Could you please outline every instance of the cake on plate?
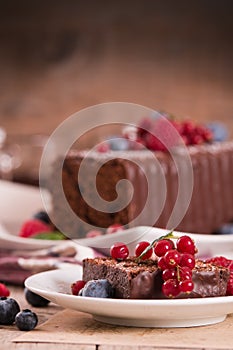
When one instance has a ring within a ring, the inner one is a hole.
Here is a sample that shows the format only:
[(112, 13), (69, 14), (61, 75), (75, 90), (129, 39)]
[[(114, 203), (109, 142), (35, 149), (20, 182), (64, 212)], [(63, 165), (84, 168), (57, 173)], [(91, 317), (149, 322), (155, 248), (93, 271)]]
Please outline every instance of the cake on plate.
[[(104, 229), (115, 223), (130, 227), (132, 221), (134, 226), (154, 226), (166, 229), (176, 202), (179, 186), (179, 173), (174, 159), (170, 153), (160, 145), (156, 138), (147, 140), (139, 127), (137, 135), (141, 141), (146, 139), (145, 148), (140, 150), (131, 149), (123, 150), (114, 150), (110, 149), (89, 151), (70, 151), (65, 158), (62, 169), (62, 185), (67, 202), (75, 215), (81, 219), (78, 224), (71, 219), (68, 213), (64, 213), (64, 206), (58, 189), (60, 158), (53, 165), (53, 172), (47, 186), (51, 192), (53, 211), (51, 215), (52, 219), (58, 227), (62, 226), (63, 230), (70, 235), (82, 237), (94, 226)], [(200, 131), (182, 135), (187, 145), (186, 151), (191, 162), (193, 178), (193, 190), (188, 208), (178, 225), (170, 227), (183, 232), (204, 233), (209, 234), (214, 232), (220, 227), (233, 219), (233, 141), (213, 142), (208, 139), (209, 135), (205, 129)], [(117, 184), (124, 179), (129, 180), (133, 188), (133, 195), (131, 189), (123, 185), (117, 194)], [(115, 203), (118, 194), (126, 199), (127, 204), (122, 208), (118, 209)], [(102, 208), (98, 208), (98, 199), (93, 190), (95, 184), (100, 197), (105, 201)], [(183, 153), (182, 148), (176, 147), (176, 154), (178, 161), (182, 162)], [(88, 170), (81, 176), (80, 169), (84, 159)], [(164, 179), (167, 191), (165, 199), (162, 188)], [(93, 182), (93, 174), (101, 163), (101, 165)], [(91, 205), (84, 199), (89, 197), (92, 201)], [(161, 212), (159, 206), (165, 201)], [(143, 209), (147, 203), (146, 210)], [(205, 140), (203, 135), (207, 135)], [(160, 213), (156, 217), (155, 213)], [(197, 126), (195, 130), (199, 130)]]
[[(83, 280), (86, 282), (92, 280), (106, 279), (110, 282), (114, 289), (116, 298), (131, 299), (160, 299), (166, 298), (162, 292), (162, 286), (163, 282), (161, 269), (159, 269), (156, 261), (151, 259), (138, 262), (135, 258), (131, 258), (121, 261), (111, 258), (98, 258), (90, 259), (88, 258), (83, 260)], [(197, 261), (192, 273), (192, 280), (194, 284), (193, 291), (187, 295), (183, 294), (179, 295), (179, 298), (215, 297), (226, 295), (227, 285), (229, 277), (229, 269), (198, 260)]]

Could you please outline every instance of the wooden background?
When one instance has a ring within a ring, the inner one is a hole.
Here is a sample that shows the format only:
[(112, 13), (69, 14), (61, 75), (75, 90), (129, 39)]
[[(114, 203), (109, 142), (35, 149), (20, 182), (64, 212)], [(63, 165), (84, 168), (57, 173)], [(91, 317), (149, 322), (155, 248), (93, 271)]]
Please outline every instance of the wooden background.
[(1, 2), (0, 25), (0, 125), (4, 126), (10, 136), (19, 137), (23, 136), (27, 140), (28, 135), (41, 133), (48, 135), (65, 119), (74, 112), (97, 103), (113, 101), (126, 101), (140, 104), (156, 109), (165, 110), (181, 117), (189, 116), (199, 121), (220, 120), (226, 123), (233, 137), (233, 2), (228, 0), (175, 1), (171, 0), (135, 1), (122, 0), (116, 1), (80, 1), (76, 0), (20, 1)]

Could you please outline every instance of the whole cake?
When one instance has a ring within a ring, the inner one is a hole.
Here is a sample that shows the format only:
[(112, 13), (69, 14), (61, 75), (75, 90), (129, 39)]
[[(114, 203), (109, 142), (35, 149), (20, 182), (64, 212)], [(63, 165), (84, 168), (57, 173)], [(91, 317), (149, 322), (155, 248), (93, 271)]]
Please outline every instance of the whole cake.
[[(162, 292), (162, 286), (163, 282), (161, 269), (159, 269), (156, 261), (151, 259), (138, 262), (135, 258), (131, 258), (121, 261), (111, 258), (97, 258), (93, 259), (85, 259), (83, 262), (83, 280), (86, 282), (91, 280), (106, 279), (110, 282), (114, 289), (116, 298), (133, 299), (157, 299), (166, 298)], [(201, 297), (213, 297), (226, 295), (227, 285), (229, 277), (229, 270), (226, 268), (217, 266), (213, 264), (197, 260), (194, 268), (192, 272), (192, 280), (194, 284), (193, 291), (187, 295), (183, 294), (179, 294), (179, 298), (186, 297), (192, 298)]]
[[(177, 170), (171, 157), (168, 153), (157, 151), (156, 156), (164, 170), (168, 191), (163, 211), (156, 222), (151, 223), (151, 218), (162, 196), (156, 176), (150, 167), (150, 162), (153, 161), (151, 153), (146, 151), (128, 151), (124, 152), (110, 151), (105, 153), (95, 152), (86, 158), (86, 152), (75, 152), (68, 155), (64, 162), (62, 174), (64, 192), (68, 202), (74, 213), (82, 219), (83, 223), (78, 226), (64, 213), (64, 208), (57, 187), (58, 178), (53, 176), (49, 186), (52, 195), (53, 211), (52, 215), (55, 222), (62, 225), (67, 233), (74, 235), (84, 235), (89, 229), (89, 224), (104, 228), (116, 223), (126, 225), (141, 212), (147, 199), (147, 182), (141, 168), (146, 168), (150, 183), (154, 183), (153, 191), (147, 211), (136, 220), (135, 225), (148, 225), (165, 228), (177, 198)], [(194, 184), (192, 196), (188, 209), (184, 217), (176, 229), (184, 232), (205, 233), (212, 233), (225, 223), (233, 219), (233, 183), (232, 179), (233, 169), (233, 142), (221, 142), (197, 146), (190, 146), (189, 151), (193, 167), (193, 174)], [(96, 185), (101, 197), (110, 202), (116, 199), (116, 184), (123, 179), (128, 179), (135, 190), (131, 201), (126, 207), (119, 211), (111, 213), (96, 210), (93, 206), (89, 206), (83, 198), (83, 192), (90, 195), (93, 187), (91, 175), (99, 161), (106, 161), (98, 172), (96, 178)], [(81, 163), (84, 158), (89, 165), (89, 174), (87, 173), (81, 193), (78, 183), (78, 174)], [(55, 163), (53, 171), (55, 176), (57, 172)], [(140, 168), (133, 162), (140, 161)]]
[[(198, 233), (212, 233), (219, 229), (222, 225), (233, 220), (233, 141), (217, 142), (208, 142), (209, 133), (197, 127), (185, 134), (179, 131), (187, 144), (186, 150), (191, 162), (193, 178), (193, 190), (187, 211), (176, 226), (169, 227), (167, 226), (177, 199), (179, 187), (179, 173), (174, 159), (171, 155), (155, 137), (145, 138), (151, 135), (147, 132), (146, 137), (140, 126), (136, 136), (146, 141), (145, 146), (149, 149), (135, 150), (129, 149), (120, 151), (110, 149), (90, 151), (71, 151), (64, 160), (58, 159), (53, 166), (53, 171), (48, 186), (52, 196), (52, 203), (53, 211), (51, 215), (53, 221), (58, 227), (62, 227), (64, 232), (70, 235), (82, 237), (94, 226), (104, 229), (115, 223), (130, 227), (133, 220), (133, 226), (154, 226), (162, 228), (175, 228), (180, 231)], [(81, 219), (78, 223), (70, 218), (69, 213), (64, 211), (64, 206), (58, 188), (60, 179), (57, 175), (59, 170), (62, 161), (62, 184), (65, 196), (72, 211)], [(129, 180), (134, 190), (133, 195), (130, 188), (122, 186), (119, 193), (116, 191), (118, 183), (124, 179)], [(118, 209), (115, 203), (118, 194), (125, 198), (127, 203), (123, 208)], [(93, 191), (95, 184), (99, 195), (105, 202), (102, 208), (98, 208), (98, 199)], [(80, 176), (80, 168), (84, 159), (88, 170)], [(178, 146), (176, 154), (178, 161), (182, 162), (183, 153)], [(167, 188), (166, 199), (162, 188), (161, 171)], [(100, 163), (101, 165), (93, 182), (93, 176)], [(85, 199), (89, 197), (92, 201), (91, 206)], [(159, 211), (160, 205), (164, 200), (164, 207)], [(186, 129), (190, 130), (190, 124), (185, 125)], [(167, 141), (171, 142), (169, 136)], [(155, 215), (158, 211), (159, 215)]]

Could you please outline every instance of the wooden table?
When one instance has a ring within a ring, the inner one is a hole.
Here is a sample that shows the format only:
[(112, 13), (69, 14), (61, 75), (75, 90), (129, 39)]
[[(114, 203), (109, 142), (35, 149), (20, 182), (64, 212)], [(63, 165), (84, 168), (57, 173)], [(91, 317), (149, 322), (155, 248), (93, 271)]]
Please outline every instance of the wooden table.
[[(24, 333), (18, 330), (14, 324), (10, 326), (0, 326), (0, 336), (1, 342), (0, 349), (3, 350), (44, 350), (50, 349), (63, 350), (65, 349), (70, 350), (76, 349), (87, 350), (92, 350), (96, 349), (101, 350), (127, 350), (125, 349), (144, 350), (154, 349), (161, 350), (180, 350), (180, 347), (175, 346), (165, 347), (156, 346), (156, 343), (153, 347), (143, 346), (122, 346), (116, 345), (112, 346), (106, 345), (101, 345), (101, 333), (100, 336), (100, 341), (98, 345), (82, 344), (84, 345), (76, 344), (60, 343), (56, 343), (56, 339), (54, 339), (54, 343), (31, 343), (33, 342), (27, 343), (22, 342), (16, 343), (11, 341)], [(37, 313), (39, 321), (39, 324), (42, 324), (54, 315), (60, 311), (62, 311), (62, 308), (56, 305), (51, 303), (48, 307), (42, 308), (34, 308), (28, 305), (24, 297), (23, 287), (10, 287), (11, 293), (11, 297), (15, 298), (20, 305), (21, 309), (25, 308), (29, 308)], [(219, 347), (216, 343), (216, 347), (195, 347), (195, 346), (191, 349), (200, 350), (223, 350), (223, 347)], [(224, 350), (228, 350), (232, 349), (231, 345), (231, 339), (229, 339), (229, 347), (224, 348)], [(182, 347), (182, 350), (190, 350), (190, 348)], [(195, 328), (194, 330), (194, 338), (195, 336)], [(32, 331), (33, 333), (36, 329)]]

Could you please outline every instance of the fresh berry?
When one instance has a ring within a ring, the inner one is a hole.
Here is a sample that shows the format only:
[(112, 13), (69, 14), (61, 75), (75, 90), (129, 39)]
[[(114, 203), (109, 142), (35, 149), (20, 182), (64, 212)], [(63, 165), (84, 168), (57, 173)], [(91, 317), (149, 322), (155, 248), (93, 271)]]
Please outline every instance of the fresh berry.
[(188, 236), (184, 235), (179, 238), (178, 239), (176, 243), (177, 249), (180, 253), (187, 253), (192, 254), (192, 255), (196, 253), (196, 248), (193, 240)]
[[(145, 241), (143, 241), (138, 243), (135, 249), (135, 253), (136, 257), (139, 257), (150, 245), (150, 243)], [(152, 256), (153, 250), (152, 248), (148, 249), (141, 257), (142, 261), (143, 260), (149, 259)]]
[(217, 256), (217, 257), (210, 258), (206, 260), (207, 263), (211, 263), (216, 265), (219, 266), (227, 268), (230, 270), (230, 277), (228, 281), (226, 295), (233, 295), (233, 260), (228, 259), (225, 257), (221, 256)]
[(185, 280), (192, 279), (192, 271), (189, 267), (185, 266), (181, 267), (179, 267), (178, 270), (179, 280), (182, 281), (180, 280)]
[(120, 242), (116, 242), (110, 249), (110, 253), (112, 258), (120, 260), (123, 260), (127, 258), (129, 254), (129, 252), (128, 248), (124, 243)]
[(183, 280), (179, 282), (179, 286), (180, 292), (187, 293), (187, 294), (191, 293), (194, 287), (194, 285), (192, 281), (193, 280), (188, 279), (187, 280)]
[(86, 283), (82, 290), (82, 296), (87, 297), (107, 298), (112, 298), (114, 295), (114, 290), (111, 284), (108, 280), (104, 279), (100, 279), (98, 280), (91, 280)]
[(166, 297), (173, 298), (179, 295), (180, 291), (179, 284), (177, 280), (175, 279), (169, 279), (164, 282), (162, 288), (163, 293)]
[(91, 230), (87, 232), (86, 236), (87, 238), (91, 238), (95, 237), (100, 236), (102, 235), (102, 231), (98, 230)]
[(168, 267), (168, 268), (172, 268), (177, 266), (179, 264), (181, 257), (180, 253), (177, 250), (173, 249), (174, 250), (170, 250), (165, 253), (164, 258), (165, 262)]
[(154, 121), (150, 118), (146, 117), (144, 118), (139, 122), (138, 129), (137, 134), (138, 132), (138, 136), (140, 139), (144, 139), (144, 138), (153, 127), (154, 123)]
[(233, 234), (233, 223), (231, 222), (232, 223), (228, 223), (223, 225), (218, 229), (217, 229), (216, 233), (219, 234)]
[(96, 148), (97, 152), (101, 153), (105, 153), (109, 151), (110, 149), (110, 147), (108, 143), (107, 142), (103, 142), (99, 144), (98, 144)]
[(82, 280), (79, 280), (75, 282), (71, 285), (71, 290), (73, 295), (79, 295), (80, 290), (85, 286), (86, 282)]
[(20, 237), (26, 237), (24, 238), (31, 237), (36, 234), (44, 232), (51, 232), (51, 226), (42, 222), (39, 220), (34, 219), (32, 220), (25, 221), (21, 228), (19, 234)]
[(153, 127), (149, 133), (145, 136), (145, 144), (150, 150), (166, 151), (170, 148), (176, 146), (180, 143), (181, 139), (181, 137), (177, 131), (177, 127), (175, 123), (164, 118), (160, 118), (156, 120), (155, 119)]
[(12, 298), (0, 297), (0, 324), (5, 325), (9, 325), (14, 323), (16, 314), (20, 311), (20, 308), (17, 302), (17, 301)]
[(193, 269), (195, 266), (195, 257), (193, 255), (186, 253), (185, 253), (181, 255), (181, 258), (179, 264), (182, 268), (183, 267), (185, 266), (191, 269)]
[(154, 248), (154, 250), (155, 254), (159, 257), (164, 256), (167, 251), (174, 249), (175, 246), (174, 245), (173, 241), (169, 239), (162, 239), (157, 242)]
[(47, 224), (51, 224), (51, 221), (49, 215), (48, 216), (47, 212), (43, 211), (40, 211), (38, 212), (33, 215), (33, 219), (35, 219), (43, 222)]
[(168, 267), (165, 261), (164, 256), (163, 256), (159, 258), (158, 261), (158, 269), (159, 267), (162, 271), (168, 269)]
[(218, 257), (214, 257), (204, 260), (208, 263), (211, 263), (218, 266), (225, 267), (229, 267), (232, 262), (232, 260), (225, 258), (227, 257), (221, 256), (216, 256)]
[(227, 140), (228, 136), (228, 132), (227, 128), (225, 124), (220, 122), (210, 122), (212, 123), (208, 123), (207, 125), (208, 131), (209, 129), (212, 134), (214, 136), (212, 136), (214, 141), (223, 141)]
[(111, 225), (107, 228), (106, 233), (107, 234), (109, 234), (116, 233), (116, 232), (124, 230), (124, 226), (123, 226), (120, 224), (116, 223)]
[(30, 310), (29, 309), (25, 309), (16, 314), (15, 323), (19, 330), (24, 331), (29, 331), (35, 328), (38, 322), (38, 318), (36, 314)]
[(29, 304), (35, 307), (46, 307), (50, 302), (50, 301), (43, 297), (33, 292), (26, 288), (25, 288), (24, 292), (25, 298)]
[(9, 290), (6, 286), (5, 284), (1, 283), (0, 284), (0, 297), (8, 297), (10, 295), (10, 291)]
[(130, 142), (125, 138), (119, 137), (117, 138), (113, 138), (108, 140), (109, 146), (110, 144), (110, 149), (114, 151), (125, 151), (129, 149)]
[(163, 280), (165, 281), (171, 279), (176, 279), (177, 277), (177, 270), (176, 268), (170, 269), (169, 268), (164, 270), (163, 269), (162, 276)]

